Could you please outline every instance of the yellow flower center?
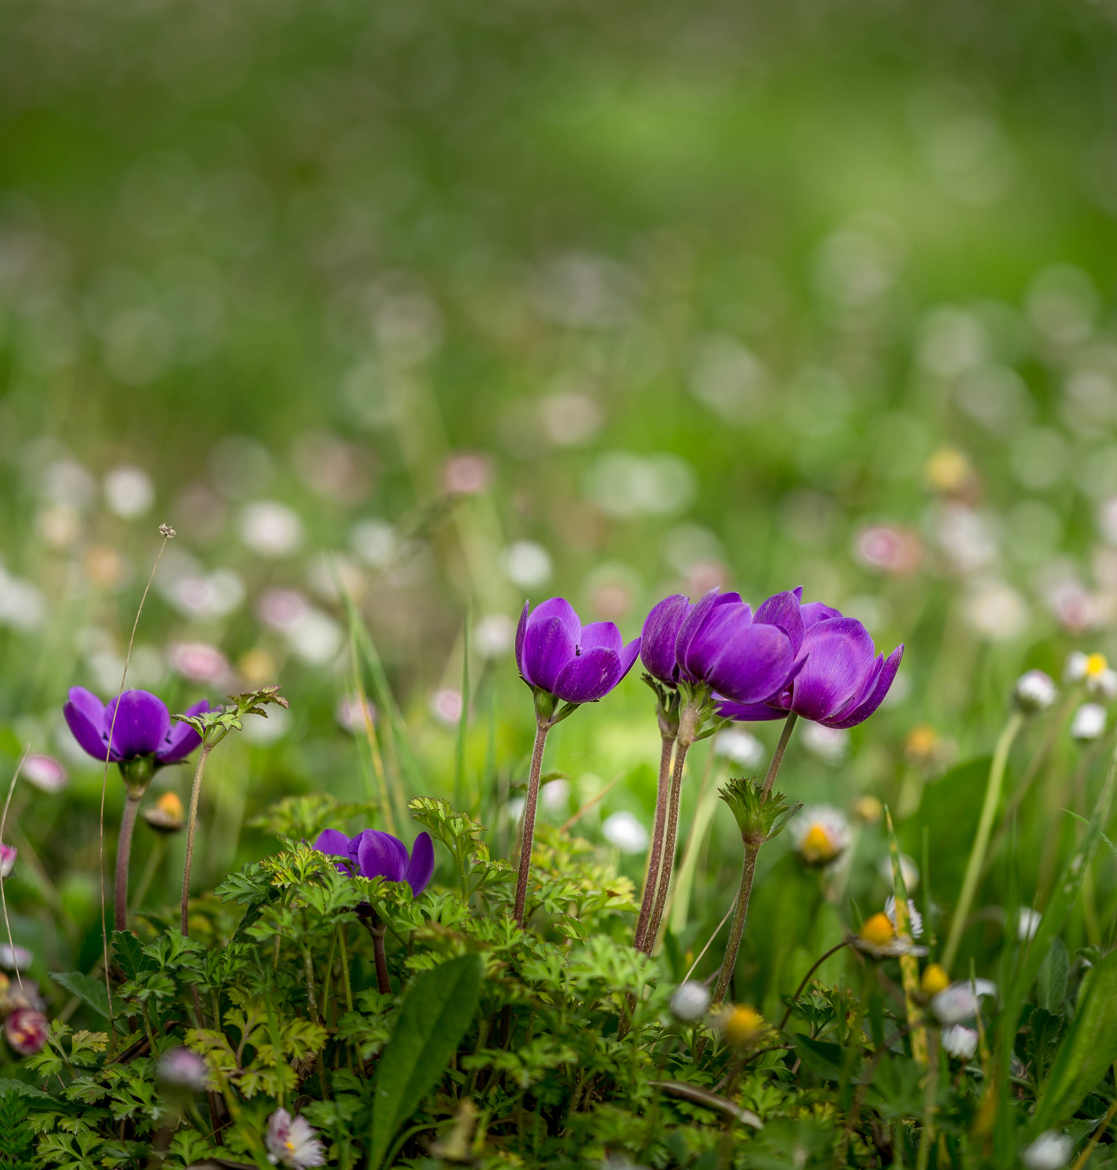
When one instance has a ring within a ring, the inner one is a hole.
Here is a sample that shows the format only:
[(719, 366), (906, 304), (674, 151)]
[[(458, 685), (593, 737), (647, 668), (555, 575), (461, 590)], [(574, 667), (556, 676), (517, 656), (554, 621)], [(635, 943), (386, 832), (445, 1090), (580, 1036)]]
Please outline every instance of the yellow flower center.
[(1085, 665), (1085, 676), (1092, 679), (1097, 678), (1104, 674), (1108, 667), (1107, 659), (1103, 654), (1097, 653), (1092, 653), (1087, 657)]
[(763, 1018), (755, 1009), (745, 1006), (739, 1006), (731, 1009), (725, 1017), (723, 1027), (724, 1035), (728, 1044), (739, 1047), (752, 1043), (764, 1030), (766, 1025)]
[(854, 808), (857, 817), (866, 824), (874, 824), (880, 821), (883, 814), (883, 805), (880, 799), (871, 795), (863, 795), (857, 799)]
[(874, 946), (883, 946), (892, 940), (896, 935), (892, 924), (888, 917), (882, 912), (878, 912), (865, 921), (860, 930), (860, 937), (866, 942)]
[(934, 728), (926, 724), (921, 724), (911, 729), (906, 740), (906, 749), (909, 756), (916, 759), (925, 759), (931, 756), (938, 742), (938, 735)]
[(289, 1138), (285, 1140), (284, 1145), (288, 1151), (293, 1153), (295, 1150), (295, 1145), (292, 1140)]
[(947, 492), (957, 491), (964, 486), (970, 477), (970, 465), (966, 455), (954, 448), (942, 448), (931, 455), (926, 465), (926, 474), (929, 484), (936, 490)]
[(183, 803), (175, 792), (166, 792), (160, 796), (156, 802), (156, 807), (170, 818), (182, 819), (184, 814)]
[(815, 864), (826, 862), (832, 860), (840, 850), (825, 827), (821, 824), (816, 822), (811, 825), (803, 837), (800, 846), (800, 851), (803, 857), (808, 863)]
[(934, 996), (949, 986), (949, 978), (944, 968), (939, 964), (931, 963), (924, 970), (921, 981), (921, 989), (926, 996)]

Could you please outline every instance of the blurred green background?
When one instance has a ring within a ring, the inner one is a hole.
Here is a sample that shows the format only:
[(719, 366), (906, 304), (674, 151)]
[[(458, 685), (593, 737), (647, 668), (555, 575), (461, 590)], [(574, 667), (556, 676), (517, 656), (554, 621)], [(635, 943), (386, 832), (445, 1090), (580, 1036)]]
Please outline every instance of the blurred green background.
[[(22, 870), (30, 932), (36, 899), (62, 899), (79, 935), (87, 915), (99, 770), (70, 751), (57, 713), (71, 684), (111, 693), (163, 520), (177, 528), (140, 628), (132, 679), (178, 705), (242, 682), (279, 681), (293, 700), (288, 723), (215, 758), (204, 880), (268, 846), (243, 821), (280, 794), (323, 788), (349, 800), (367, 792), (358, 745), (334, 718), (354, 679), (342, 585), (354, 596), (385, 664), (431, 792), (453, 793), (464, 627), (472, 628), (466, 799), (489, 818), (522, 778), (531, 737), (530, 696), (516, 678), (507, 637), (523, 600), (565, 594), (585, 617), (612, 617), (630, 638), (660, 595), (731, 586), (753, 601), (795, 584), (863, 619), (884, 651), (904, 640), (908, 653), (891, 702), (847, 743), (798, 746), (785, 783), (797, 796), (845, 805), (864, 792), (886, 798), (992, 743), (1019, 671), (1037, 665), (1058, 674), (1069, 649), (1105, 650), (1117, 605), (1117, 339), (1114, 329), (1117, 181), (1114, 4), (826, 3), (709, 4), (239, 2), (2, 0), (0, 47), (0, 718), (10, 767), (23, 747), (63, 755), (73, 774), (66, 804), (17, 793), (23, 845), (42, 851), (40, 871)], [(570, 778), (548, 814), (557, 824), (600, 795), (580, 826), (590, 833), (618, 809), (649, 818), (658, 748), (650, 695), (634, 674), (601, 708), (581, 712), (554, 735), (547, 763)], [(904, 842), (919, 855), (925, 821)], [(622, 859), (638, 880), (641, 854)]]

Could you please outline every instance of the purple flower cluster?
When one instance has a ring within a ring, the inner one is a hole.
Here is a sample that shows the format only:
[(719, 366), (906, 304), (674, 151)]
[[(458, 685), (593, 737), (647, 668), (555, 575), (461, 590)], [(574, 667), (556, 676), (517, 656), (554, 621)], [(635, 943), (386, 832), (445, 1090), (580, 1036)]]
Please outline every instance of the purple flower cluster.
[(901, 644), (886, 657), (877, 654), (872, 639), (860, 622), (823, 603), (801, 603), (801, 588), (771, 596), (754, 611), (736, 593), (711, 592), (693, 605), (684, 595), (671, 596), (654, 607), (645, 622), (641, 643), (641, 659), (650, 676), (669, 687), (706, 687), (717, 702), (718, 715), (743, 722), (784, 718), (790, 713), (836, 728), (848, 728), (865, 720), (880, 706), (894, 679), (904, 651)]
[(367, 828), (352, 838), (334, 829), (326, 829), (321, 832), (312, 847), (324, 854), (344, 859), (337, 867), (342, 872), (351, 873), (371, 879), (379, 877), (392, 882), (408, 881), (416, 898), (426, 887), (434, 870), (433, 843), (428, 833), (422, 831), (417, 837), (410, 853), (403, 842), (391, 834)]

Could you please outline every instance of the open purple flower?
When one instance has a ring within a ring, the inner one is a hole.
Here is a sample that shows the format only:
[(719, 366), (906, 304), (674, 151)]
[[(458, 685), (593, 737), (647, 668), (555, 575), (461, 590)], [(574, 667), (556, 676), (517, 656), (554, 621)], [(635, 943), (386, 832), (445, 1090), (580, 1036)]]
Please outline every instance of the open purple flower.
[[(77, 742), (90, 755), (100, 761), (120, 762), (152, 755), (156, 766), (178, 763), (200, 745), (201, 739), (193, 728), (183, 723), (172, 724), (168, 709), (158, 697), (144, 690), (128, 690), (105, 706), (92, 692), (80, 687), (70, 689), (63, 714)], [(210, 709), (208, 702), (203, 700), (188, 709), (186, 714), (197, 715)]]
[(573, 607), (564, 598), (556, 597), (541, 603), (533, 612), (525, 602), (516, 634), (515, 651), (521, 676), (530, 687), (549, 693), (563, 701), (577, 704), (599, 700), (619, 683), (633, 666), (641, 645), (639, 637), (624, 646), (619, 630), (612, 622), (598, 622), (583, 626)]
[[(858, 620), (844, 617), (838, 610), (820, 603), (809, 603), (799, 608), (804, 631), (801, 644), (802, 665), (788, 684), (762, 702), (729, 701), (719, 704), (718, 713), (726, 717), (743, 721), (781, 718), (791, 712), (829, 727), (844, 729), (862, 722), (875, 712), (885, 697), (897, 673), (903, 655), (904, 645), (897, 646), (887, 657), (877, 654), (872, 638)], [(723, 691), (728, 700), (736, 698)]]
[(693, 605), (684, 595), (669, 596), (654, 607), (645, 622), (641, 643), (641, 658), (650, 675), (669, 686), (706, 684), (715, 693), (740, 704), (765, 700), (785, 686), (795, 672), (805, 631), (797, 596), (790, 592), (773, 595), (754, 612), (737, 593), (720, 593), (714, 589)]
[(433, 873), (434, 865), (433, 841), (427, 832), (422, 832), (417, 836), (410, 854), (402, 841), (388, 833), (368, 828), (352, 838), (336, 830), (327, 829), (322, 831), (314, 843), (313, 848), (327, 855), (343, 858), (344, 862), (336, 867), (342, 872), (355, 873), (370, 879), (381, 877), (389, 881), (407, 881), (416, 897), (425, 889)]

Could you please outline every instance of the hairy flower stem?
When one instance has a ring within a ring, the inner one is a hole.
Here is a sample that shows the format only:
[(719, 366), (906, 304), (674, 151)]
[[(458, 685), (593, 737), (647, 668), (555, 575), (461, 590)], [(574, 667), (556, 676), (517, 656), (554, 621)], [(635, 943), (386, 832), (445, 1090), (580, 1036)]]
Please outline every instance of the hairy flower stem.
[(668, 802), (666, 824), (657, 890), (650, 920), (643, 938), (641, 949), (650, 955), (654, 949), (668, 897), (671, 882), (677, 838), (679, 812), (683, 774), (687, 753), (697, 737), (700, 709), (695, 703), (690, 702), (681, 707)]
[(208, 756), (215, 744), (204, 741), (193, 780), (188, 818), (183, 881), (181, 899), (181, 933), (184, 937), (188, 935), (188, 906), (194, 839), (200, 797), (201, 783)]
[(142, 793), (129, 789), (122, 818), (118, 842), (115, 870), (114, 905), (114, 930), (123, 931), (127, 929), (127, 919), (128, 875), (132, 836)]
[(661, 755), (658, 778), (655, 816), (642, 902), (634, 937), (634, 945), (637, 950), (643, 949), (646, 934), (652, 911), (662, 859), (667, 804), (670, 780), (672, 755), (675, 743), (675, 736), (664, 733), (662, 737)]
[(1012, 745), (1024, 722), (1024, 716), (1020, 711), (1013, 711), (997, 742), (991, 765), (978, 826), (964, 876), (962, 888), (951, 922), (951, 926), (941, 963), (947, 971), (951, 970), (970, 911), (985, 857), (1002, 788), (1007, 762)]
[[(740, 885), (726, 950), (712, 997), (712, 1004), (717, 1005), (723, 1001), (728, 990), (736, 964), (749, 906), (759, 851), (764, 838), (757, 840), (745, 840), (745, 854)], [(760, 798), (762, 803), (768, 799), (798, 716), (793, 712), (788, 715), (765, 777)]]
[(523, 815), (523, 823), (514, 914), (517, 925), (522, 929), (524, 925), (524, 914), (534, 835), (534, 829), (545, 740), (552, 722), (539, 716), (537, 726), (528, 780), (528, 788)]

